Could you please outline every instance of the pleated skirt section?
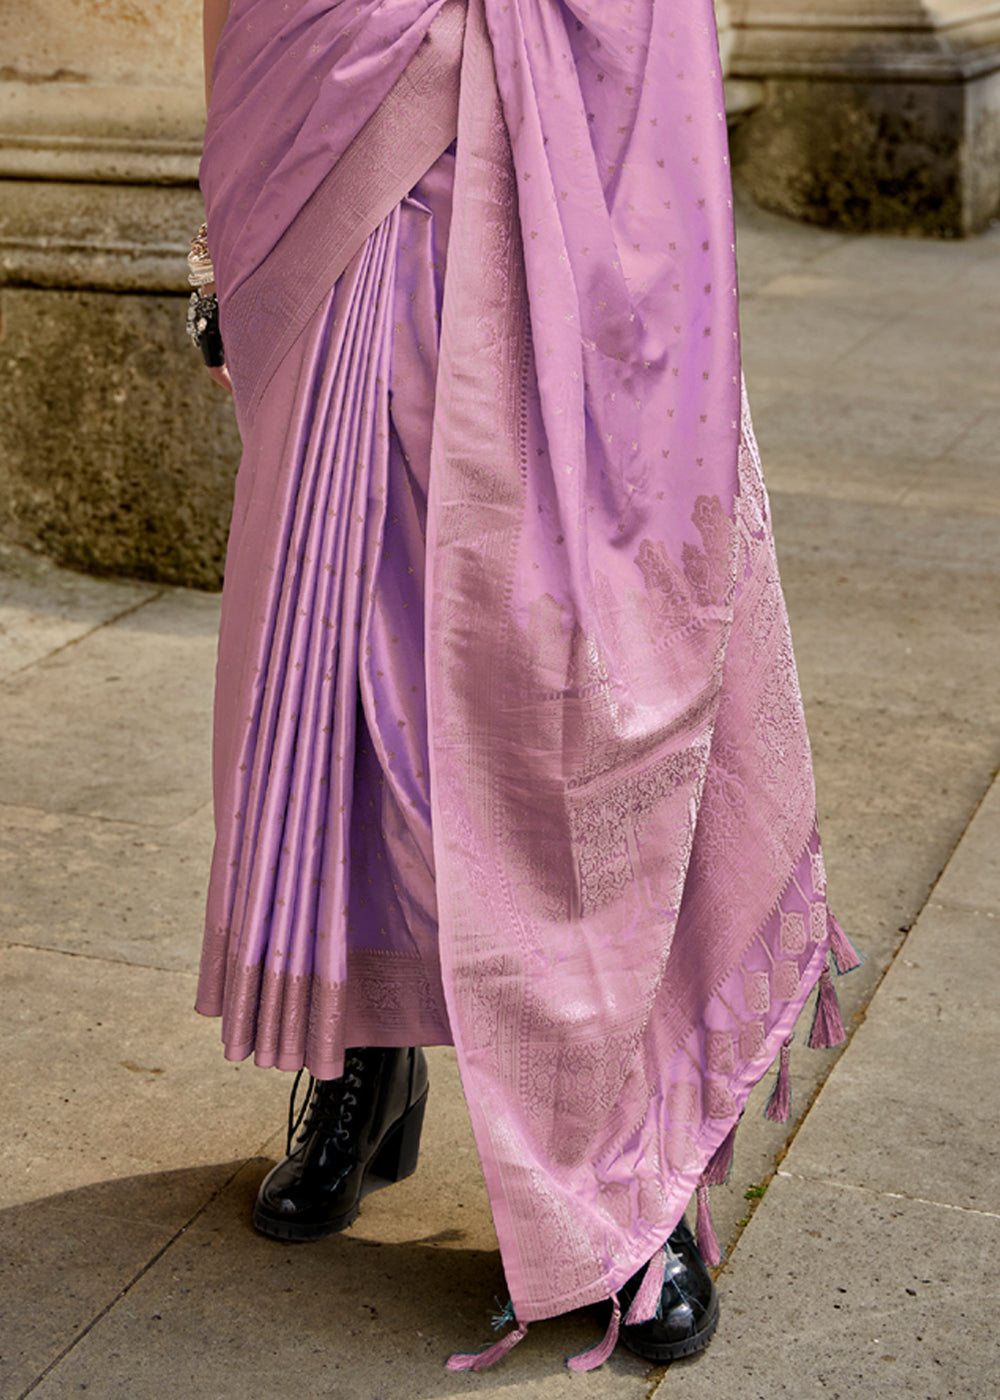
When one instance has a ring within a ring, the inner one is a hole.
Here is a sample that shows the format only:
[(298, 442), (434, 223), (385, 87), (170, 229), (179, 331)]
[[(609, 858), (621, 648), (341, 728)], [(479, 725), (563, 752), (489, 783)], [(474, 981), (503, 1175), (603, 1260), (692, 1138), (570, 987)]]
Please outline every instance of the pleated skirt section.
[(447, 153), (373, 234), (347, 268), (268, 386), (244, 435), (223, 595), (214, 725), (216, 836), (197, 1006), (205, 1014), (221, 1016), (226, 1056), (330, 1078), (340, 1074), (345, 1046), (451, 1043), (440, 973), (429, 804), (423, 622), (426, 510), (439, 321), (449, 221), (453, 156)]

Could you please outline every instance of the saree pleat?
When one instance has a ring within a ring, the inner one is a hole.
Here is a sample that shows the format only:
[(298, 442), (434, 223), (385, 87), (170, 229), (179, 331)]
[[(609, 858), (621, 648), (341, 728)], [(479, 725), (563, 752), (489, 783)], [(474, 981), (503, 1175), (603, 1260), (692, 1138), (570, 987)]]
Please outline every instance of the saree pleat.
[[(608, 1297), (660, 1247), (792, 1026), (828, 959), (830, 931), (810, 758), (760, 467), (741, 381), (724, 109), (710, 4), (538, 5), (532, 0), (406, 1), (366, 37), (355, 21), (373, 7), (302, 5), (290, 20), (275, 0), (235, 0), (217, 66), (205, 185), (244, 446), (223, 599), (216, 715), (217, 838), (198, 1007), (221, 1016), (227, 1055), (336, 1077), (346, 1044), (455, 1043), (516, 1316), (523, 1323)], [(315, 38), (328, 59), (312, 108), (288, 93), (289, 129), (265, 133), (273, 166), (239, 144), (239, 113), (286, 68), (286, 42)], [(426, 134), (427, 181), (407, 197), (409, 130)], [(368, 155), (364, 208), (346, 223), (339, 204)], [(254, 230), (246, 247), (226, 198), (239, 188)]]
[[(231, 659), (225, 644), (220, 651), (220, 703), (228, 708), (228, 667), (241, 667), (237, 688), (252, 676), (259, 698), (259, 715), (250, 716), (236, 770), (244, 776), (237, 795), (227, 788), (221, 801), (231, 812), (227, 839), (232, 883), (220, 894), (228, 928), (225, 1014), (232, 1038), (229, 1053), (238, 1057), (254, 1047), (259, 1063), (298, 1068), (307, 1056), (318, 1074), (338, 1072), (343, 1050), (340, 1019), (346, 970), (345, 947), (329, 933), (339, 926), (349, 898), (339, 854), (348, 848), (353, 794), (353, 756), (358, 696), (358, 641), (368, 534), (380, 529), (377, 511), (369, 518), (368, 492), (373, 460), (386, 452), (386, 322), (392, 307), (393, 283), (385, 274), (395, 250), (396, 219), (392, 217), (374, 233), (319, 315), (304, 351), (295, 397), (308, 407), (298, 416), (290, 404), (262, 402), (260, 412), (277, 430), (301, 417), (297, 439), (276, 449), (261, 435), (264, 466), (272, 450), (282, 463), (284, 482), (257, 481), (252, 458), (244, 463), (240, 492), (267, 494), (246, 507), (254, 531), (235, 525), (227, 563), (238, 589), (241, 575), (265, 568), (277, 585), (269, 595), (249, 578), (242, 586), (272, 610), (259, 629), (260, 649)], [(278, 519), (292, 522), (269, 556), (266, 530)], [(233, 758), (223, 750), (219, 760), (224, 779), (231, 776)], [(231, 712), (219, 716), (219, 729), (236, 729)]]

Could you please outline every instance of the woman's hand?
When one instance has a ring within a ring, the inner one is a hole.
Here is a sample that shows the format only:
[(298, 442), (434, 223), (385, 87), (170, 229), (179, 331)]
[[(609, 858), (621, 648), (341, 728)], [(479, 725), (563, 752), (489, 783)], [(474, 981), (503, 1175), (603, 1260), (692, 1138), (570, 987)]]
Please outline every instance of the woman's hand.
[(215, 383), (232, 394), (233, 388), (229, 371), (227, 366), (219, 367), (207, 367), (207, 373), (213, 381)]

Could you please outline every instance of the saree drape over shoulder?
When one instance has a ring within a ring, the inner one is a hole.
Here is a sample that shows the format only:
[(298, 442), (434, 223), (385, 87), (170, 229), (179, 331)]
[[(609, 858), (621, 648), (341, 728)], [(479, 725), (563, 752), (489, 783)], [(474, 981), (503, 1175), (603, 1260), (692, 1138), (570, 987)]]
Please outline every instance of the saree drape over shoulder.
[(244, 449), (228, 556), (218, 670), (215, 766), (217, 833), (198, 1009), (222, 1017), (227, 1055), (335, 1078), (347, 1044), (455, 1044), (517, 1318), (525, 1323), (609, 1296), (664, 1241), (826, 966), (831, 936), (805, 727), (757, 455), (741, 390), (734, 244), (722, 90), (711, 0), (351, 0), (235, 0), (216, 61), (202, 180)]

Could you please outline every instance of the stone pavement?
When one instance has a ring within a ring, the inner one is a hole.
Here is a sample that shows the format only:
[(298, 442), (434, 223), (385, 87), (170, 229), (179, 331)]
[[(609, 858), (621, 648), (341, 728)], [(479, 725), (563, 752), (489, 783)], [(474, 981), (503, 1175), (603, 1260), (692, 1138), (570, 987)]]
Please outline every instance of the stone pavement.
[(853, 1037), (845, 1053), (793, 1049), (793, 1121), (786, 1127), (762, 1119), (770, 1075), (745, 1115), (730, 1184), (715, 1193), (716, 1226), (730, 1244), (719, 1336), (705, 1357), (655, 1372), (623, 1352), (589, 1377), (568, 1375), (561, 1358), (594, 1342), (594, 1324), (584, 1315), (540, 1324), (497, 1370), (476, 1378), (443, 1371), (447, 1353), (487, 1342), (492, 1298), (504, 1291), (489, 1214), (450, 1050), (432, 1050), (432, 1094), (420, 1171), (406, 1183), (371, 1197), (349, 1233), (313, 1246), (285, 1247), (255, 1236), (247, 1219), (257, 1180), (282, 1147), (287, 1078), (221, 1061), (215, 1027), (190, 1011), (210, 833), (208, 734), (217, 598), (65, 573), (14, 550), (0, 553), (0, 1039), (5, 1132), (0, 1143), (0, 1397), (39, 1400), (273, 1400), (290, 1395), (351, 1400), (485, 1393), (542, 1400), (728, 1400), (995, 1397), (999, 1372), (994, 1261), (1000, 1252), (996, 960), (1000, 906), (1000, 563), (999, 230), (967, 244), (860, 238), (807, 229), (746, 209), (740, 219), (745, 356), (812, 734), (832, 897), (867, 962), (837, 985)]

